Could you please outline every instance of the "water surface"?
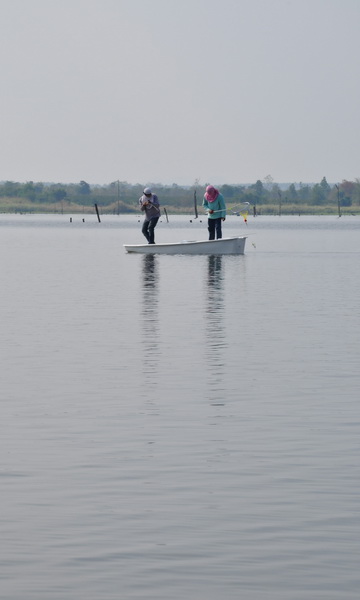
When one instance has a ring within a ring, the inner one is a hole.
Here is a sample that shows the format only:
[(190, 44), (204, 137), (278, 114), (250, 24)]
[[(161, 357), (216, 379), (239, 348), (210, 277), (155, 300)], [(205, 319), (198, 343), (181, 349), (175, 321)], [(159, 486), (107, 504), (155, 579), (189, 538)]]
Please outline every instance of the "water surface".
[[(66, 216), (0, 215), (1, 278), (1, 449), (0, 460), (1, 510), (0, 590), (2, 600), (124, 599), (259, 600), (357, 600), (359, 592), (359, 441), (360, 437), (359, 374), (360, 219), (356, 217), (256, 217), (245, 226), (241, 218), (227, 218), (223, 235), (248, 235), (245, 256), (128, 256), (121, 245), (142, 242), (138, 216), (103, 216), (100, 224), (92, 217)], [(207, 238), (205, 218), (171, 217), (169, 224), (163, 219), (156, 229), (157, 242)]]

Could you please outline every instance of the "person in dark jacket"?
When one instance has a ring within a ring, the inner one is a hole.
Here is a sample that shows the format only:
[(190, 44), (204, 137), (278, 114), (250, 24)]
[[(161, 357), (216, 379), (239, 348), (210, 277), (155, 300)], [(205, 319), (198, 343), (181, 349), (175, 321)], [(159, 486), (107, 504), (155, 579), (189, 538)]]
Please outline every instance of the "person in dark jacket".
[(143, 194), (139, 200), (139, 203), (141, 211), (144, 212), (145, 216), (142, 228), (142, 232), (149, 244), (155, 244), (155, 239), (154, 230), (156, 226), (160, 216), (160, 206), (158, 198), (156, 194), (152, 193), (151, 188), (145, 188)]

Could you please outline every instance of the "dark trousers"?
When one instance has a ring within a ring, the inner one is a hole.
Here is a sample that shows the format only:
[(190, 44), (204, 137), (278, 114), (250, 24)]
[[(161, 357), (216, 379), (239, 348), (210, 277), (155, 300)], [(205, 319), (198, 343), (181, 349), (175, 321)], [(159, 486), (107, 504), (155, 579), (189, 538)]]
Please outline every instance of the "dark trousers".
[(156, 226), (159, 219), (159, 217), (153, 217), (148, 221), (144, 221), (142, 228), (142, 232), (144, 236), (145, 236), (149, 244), (154, 244), (155, 242), (154, 230)]
[(221, 239), (222, 237), (222, 218), (210, 219), (209, 217), (208, 222), (209, 240), (214, 240), (215, 238), (215, 232), (216, 234), (216, 239)]

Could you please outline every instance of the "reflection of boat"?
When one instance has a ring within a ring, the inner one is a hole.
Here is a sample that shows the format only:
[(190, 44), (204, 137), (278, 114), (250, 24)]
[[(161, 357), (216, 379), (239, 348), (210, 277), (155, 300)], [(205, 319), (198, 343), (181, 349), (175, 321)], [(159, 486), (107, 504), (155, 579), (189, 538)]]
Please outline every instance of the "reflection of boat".
[(126, 252), (130, 253), (153, 254), (195, 254), (212, 255), (235, 254), (244, 254), (246, 237), (234, 237), (232, 238), (224, 238), (216, 240), (198, 241), (184, 241), (176, 243), (145, 244), (135, 245), (124, 245)]

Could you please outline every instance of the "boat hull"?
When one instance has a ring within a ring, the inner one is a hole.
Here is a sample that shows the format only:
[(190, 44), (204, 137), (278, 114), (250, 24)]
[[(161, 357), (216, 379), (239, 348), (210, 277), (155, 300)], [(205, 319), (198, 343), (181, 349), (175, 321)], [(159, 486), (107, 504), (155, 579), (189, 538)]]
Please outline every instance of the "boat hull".
[(232, 238), (223, 238), (218, 240), (196, 241), (186, 241), (175, 243), (146, 244), (136, 245), (124, 245), (125, 251), (128, 253), (153, 254), (183, 254), (206, 255), (242, 254), (244, 254), (246, 237), (234, 237)]

